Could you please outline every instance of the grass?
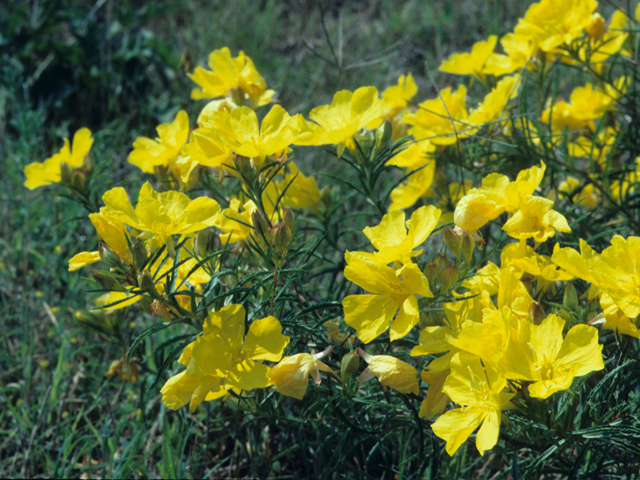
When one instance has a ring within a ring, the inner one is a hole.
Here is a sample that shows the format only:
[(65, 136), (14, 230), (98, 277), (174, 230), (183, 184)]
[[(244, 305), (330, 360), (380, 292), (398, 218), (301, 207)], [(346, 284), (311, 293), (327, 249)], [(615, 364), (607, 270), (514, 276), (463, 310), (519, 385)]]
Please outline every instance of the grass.
[[(382, 403), (366, 403), (340, 396), (331, 399), (338, 408), (331, 412), (319, 393), (310, 392), (306, 409), (284, 397), (275, 411), (258, 404), (256, 415), (243, 415), (243, 403), (206, 402), (198, 414), (165, 409), (157, 387), (150, 388), (162, 360), (175, 346), (167, 343), (176, 333), (165, 329), (136, 352), (141, 362), (141, 382), (130, 384), (104, 376), (110, 362), (121, 356), (123, 347), (79, 328), (73, 312), (86, 308), (86, 284), (79, 274), (67, 272), (67, 260), (95, 239), (82, 208), (43, 189), (30, 192), (23, 187), (23, 166), (46, 158), (75, 127), (88, 126), (96, 133), (94, 156), (112, 162), (104, 185), (125, 185), (132, 170), (125, 161), (136, 135), (152, 135), (154, 125), (169, 120), (179, 108), (186, 108), (193, 120), (203, 104), (189, 100), (191, 83), (184, 72), (205, 61), (208, 51), (226, 45), (234, 52), (244, 49), (277, 92), (279, 101), (294, 114), (329, 101), (334, 90), (370, 85), (383, 89), (403, 73), (413, 72), (420, 88), (419, 98), (436, 96), (431, 78), (440, 88), (452, 79), (436, 70), (440, 61), (454, 51), (467, 50), (474, 41), (509, 30), (528, 5), (513, 1), (356, 2), (274, 1), (202, 2), (190, 0), (139, 16), (126, 33), (132, 38), (146, 31), (160, 49), (169, 49), (162, 62), (149, 60), (132, 71), (116, 62), (114, 52), (101, 51), (98, 62), (109, 73), (101, 101), (90, 91), (75, 91), (74, 101), (95, 105), (99, 115), (81, 108), (66, 112), (51, 97), (33, 98), (28, 79), (33, 71), (21, 71), (14, 62), (0, 72), (0, 157), (4, 163), (1, 170), (0, 275), (0, 328), (3, 332), (0, 353), (0, 477), (147, 478), (381, 478), (412, 478), (421, 459), (413, 447), (423, 433), (415, 428), (409, 407), (388, 412)], [(432, 455), (424, 465), (427, 478), (468, 478), (496, 473), (506, 479), (502, 466), (518, 461), (497, 450), (484, 462), (466, 445), (450, 460), (441, 442), (432, 444)], [(126, 340), (154, 323), (146, 316), (130, 314), (125, 320), (124, 335)], [(112, 27), (121, 14), (114, 2), (97, 3), (100, 22)], [(166, 76), (146, 85), (144, 93), (132, 87), (138, 76), (160, 71)], [(345, 411), (360, 421), (346, 437), (336, 425), (346, 420)], [(142, 2), (124, 2), (123, 11), (139, 12), (150, 7)], [(79, 1), (61, 3), (87, 12), (95, 4)], [(308, 159), (311, 165), (321, 165), (326, 155)], [(152, 60), (142, 46), (134, 54)], [(338, 451), (340, 468), (326, 468), (335, 464)], [(71, 37), (61, 28), (62, 39)]]

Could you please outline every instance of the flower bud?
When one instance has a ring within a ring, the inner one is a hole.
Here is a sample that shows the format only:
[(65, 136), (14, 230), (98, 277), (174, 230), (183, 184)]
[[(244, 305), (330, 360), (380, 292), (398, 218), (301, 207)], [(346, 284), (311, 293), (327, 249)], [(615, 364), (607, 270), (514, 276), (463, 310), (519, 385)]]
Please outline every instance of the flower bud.
[(439, 277), (441, 286), (440, 291), (446, 291), (454, 285), (457, 281), (459, 277), (459, 271), (457, 265), (452, 263), (448, 263), (440, 272)]
[(468, 265), (470, 264), (472, 259), (475, 247), (475, 241), (472, 235), (466, 232), (461, 237), (460, 245), (460, 249), (465, 258)]
[(133, 263), (136, 270), (142, 270), (148, 258), (148, 253), (146, 248), (143, 242), (135, 242), (135, 244), (132, 251)]
[(205, 257), (219, 250), (221, 246), (220, 243), (219, 236), (214, 232), (208, 228), (198, 231), (194, 243), (194, 247), (196, 251), (201, 257)]
[(112, 291), (117, 291), (124, 292), (125, 289), (116, 279), (109, 275), (98, 271), (91, 271), (91, 278), (97, 283), (105, 290)]
[(74, 170), (71, 181), (71, 186), (76, 190), (80, 191), (84, 191), (86, 187), (87, 180), (84, 174), (78, 170)]
[(358, 371), (360, 365), (359, 358), (357, 352), (353, 351), (344, 355), (341, 361), (341, 379), (343, 384), (347, 382), (350, 377)]
[(565, 288), (563, 296), (563, 305), (566, 309), (570, 311), (575, 312), (578, 306), (578, 299), (576, 289), (572, 283), (568, 283)]
[(292, 239), (292, 235), (291, 231), (288, 226), (283, 223), (277, 223), (271, 230), (271, 235), (276, 251), (278, 255), (282, 255), (284, 253)]
[(442, 270), (447, 267), (449, 263), (445, 255), (438, 253), (433, 259), (433, 260), (437, 274), (439, 275)]
[(257, 177), (257, 173), (252, 160), (249, 158), (241, 156), (237, 156), (234, 161), (236, 168), (242, 177), (249, 185), (253, 185), (253, 184)]
[(292, 231), (290, 232), (294, 232), (296, 224), (295, 217), (292, 211), (289, 207), (287, 207), (283, 210), (282, 215), (282, 222)]
[(321, 190), (320, 195), (320, 199), (323, 205), (324, 205), (325, 211), (330, 211), (333, 205), (333, 198), (332, 191), (329, 187), (325, 187)]
[(593, 13), (585, 29), (585, 30), (589, 37), (597, 40), (601, 38), (606, 33), (607, 27), (604, 18), (598, 13)]
[(60, 165), (61, 183), (66, 186), (70, 186), (72, 185), (72, 181), (73, 171), (72, 169), (67, 163), (61, 162)]
[(109, 246), (104, 243), (100, 243), (98, 249), (101, 260), (111, 267), (115, 267), (117, 269), (121, 267), (122, 263), (120, 258)]
[(141, 292), (149, 294), (152, 297), (156, 299), (160, 299), (160, 296), (155, 287), (151, 273), (147, 270), (139, 272), (137, 278), (138, 282), (138, 286)]
[(171, 315), (168, 309), (164, 303), (158, 300), (154, 300), (151, 304), (150, 308), (153, 316), (161, 318), (163, 322), (167, 323), (171, 321)]
[(546, 316), (545, 312), (540, 303), (534, 301), (529, 308), (529, 318), (531, 322), (535, 325), (540, 325)]
[(448, 249), (453, 253), (458, 261), (460, 261), (460, 256), (461, 238), (449, 227), (445, 227), (443, 230), (443, 240)]
[(234, 103), (238, 106), (244, 106), (245, 102), (245, 91), (238, 87), (236, 88), (231, 89), (231, 98)]
[(171, 184), (171, 179), (169, 175), (169, 170), (167, 166), (161, 165), (155, 165), (154, 168), (154, 175), (158, 181), (162, 184)]
[(428, 310), (420, 313), (419, 326), (421, 330), (428, 327), (435, 326), (442, 326), (445, 316), (442, 311), (434, 310)]
[(423, 270), (423, 273), (427, 279), (432, 289), (439, 277), (439, 273), (436, 266), (434, 260), (432, 260), (426, 264)]
[(375, 137), (374, 156), (381, 152), (392, 137), (392, 126), (390, 122), (385, 120), (375, 131)]
[(271, 244), (270, 228), (268, 223), (262, 214), (256, 209), (251, 215), (252, 222), (255, 232), (252, 234), (258, 244), (265, 248), (267, 243)]

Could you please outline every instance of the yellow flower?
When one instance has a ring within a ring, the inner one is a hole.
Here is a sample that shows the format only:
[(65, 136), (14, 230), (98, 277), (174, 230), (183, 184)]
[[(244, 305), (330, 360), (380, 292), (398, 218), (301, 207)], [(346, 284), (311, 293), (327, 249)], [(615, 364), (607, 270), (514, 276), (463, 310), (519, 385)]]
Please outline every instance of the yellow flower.
[(184, 148), (184, 152), (188, 157), (189, 161), (194, 164), (189, 166), (194, 169), (198, 164), (203, 166), (222, 169), (231, 173), (236, 173), (228, 167), (233, 165), (231, 158), (233, 154), (233, 150), (224, 142), (220, 138), (217, 132), (210, 124), (206, 124), (206, 126), (193, 131), (190, 142)]
[(586, 30), (590, 38), (587, 44), (580, 49), (579, 54), (581, 60), (589, 63), (596, 72), (601, 73), (604, 63), (612, 56), (619, 52), (624, 55), (629, 55), (629, 52), (622, 50), (625, 43), (628, 37), (628, 33), (624, 30), (629, 30), (627, 14), (620, 10), (616, 10), (612, 17), (608, 28), (599, 14), (593, 14), (592, 19)]
[[(110, 248), (114, 253), (120, 257), (125, 264), (131, 264), (133, 260), (127, 240), (127, 234), (126, 227), (123, 222), (115, 218), (103, 215), (102, 213), (92, 213), (89, 217), (99, 236)], [(98, 251), (92, 252), (82, 252), (76, 255), (69, 260), (69, 271), (75, 271), (86, 266), (100, 261), (100, 256)]]
[(454, 221), (457, 227), (467, 231), (475, 231), (505, 212), (508, 202), (504, 192), (509, 182), (509, 178), (502, 174), (492, 173), (482, 179), (482, 187), (471, 189), (463, 198), (459, 200), (454, 212)]
[(406, 135), (407, 125), (402, 122), (403, 111), (407, 108), (409, 101), (414, 97), (418, 90), (417, 86), (411, 73), (400, 76), (396, 85), (389, 86), (382, 92), (381, 97), (384, 103), (384, 115), (387, 120), (391, 122), (392, 128), (392, 140), (398, 140)]
[(469, 126), (466, 122), (468, 115), (465, 105), (466, 87), (460, 84), (456, 93), (452, 93), (450, 88), (443, 89), (438, 97), (421, 103), (418, 110), (414, 113), (405, 113), (404, 122), (413, 126), (409, 131), (417, 140), (427, 138), (435, 145), (448, 145), (456, 143), (457, 139), (462, 139), (468, 136), (461, 132)]
[(391, 203), (389, 207), (389, 211), (395, 211), (408, 208), (414, 205), (419, 199), (427, 196), (433, 181), (436, 165), (435, 159), (427, 161), (425, 166), (418, 171), (414, 173), (407, 179), (393, 189), (390, 195)]
[(439, 70), (443, 72), (460, 75), (472, 75), (477, 77), (483, 79), (486, 72), (484, 71), (486, 63), (493, 51), (497, 42), (497, 36), (492, 35), (485, 41), (479, 41), (474, 44), (470, 53), (454, 53), (440, 65)]
[(519, 172), (516, 180), (512, 182), (504, 175), (493, 173), (482, 179), (482, 187), (478, 189), (472, 189), (459, 201), (454, 214), (454, 220), (457, 227), (467, 231), (474, 231), (506, 211), (513, 214), (509, 220), (503, 225), (503, 230), (513, 237), (521, 239), (533, 238), (538, 242), (544, 241), (554, 234), (556, 230), (563, 232), (571, 232), (565, 217), (552, 209), (553, 201), (532, 194), (541, 182), (546, 168), (545, 164), (541, 161), (541, 166), (532, 168)]
[(134, 149), (129, 155), (128, 162), (136, 166), (146, 173), (153, 173), (156, 166), (169, 166), (179, 155), (189, 136), (189, 119), (187, 113), (182, 109), (176, 116), (172, 123), (159, 125), (156, 129), (159, 137), (155, 140), (145, 137), (138, 137), (133, 144)]
[(582, 188), (580, 188), (581, 182), (573, 176), (567, 176), (565, 180), (560, 183), (558, 187), (558, 193), (566, 197), (570, 201), (575, 202), (579, 201), (581, 206), (589, 210), (595, 209), (600, 203), (600, 197), (599, 193), (595, 188), (593, 184), (587, 184)]
[(270, 111), (263, 120), (259, 129), (256, 113), (248, 107), (242, 107), (229, 111), (225, 110), (214, 115), (213, 120), (213, 125), (220, 140), (230, 149), (239, 155), (252, 158), (257, 168), (263, 163), (266, 156), (273, 155), (277, 157), (286, 156), (288, 146), (292, 144), (298, 136), (299, 132), (298, 128), (299, 120), (297, 116), (291, 117), (280, 105), (274, 105)]
[[(292, 161), (287, 164), (289, 172), (285, 174), (283, 180), (276, 182), (276, 188), (278, 192), (286, 192), (282, 198), (280, 206), (298, 209), (307, 208), (313, 208), (320, 199), (320, 192), (314, 177), (312, 176), (305, 176)], [(272, 205), (277, 201), (277, 197), (269, 200)]]
[(305, 122), (307, 130), (294, 142), (299, 145), (323, 145), (330, 144), (337, 145), (338, 157), (341, 157), (344, 148), (354, 149), (353, 137), (361, 128), (375, 128), (381, 123), (384, 112), (384, 101), (378, 97), (378, 90), (374, 87), (362, 87), (352, 92), (345, 90), (340, 91), (335, 94), (331, 104), (317, 107), (310, 112), (309, 118), (316, 124)]
[(147, 181), (140, 190), (137, 207), (134, 209), (123, 187), (117, 187), (106, 192), (103, 197), (106, 207), (102, 208), (100, 213), (104, 216), (113, 217), (130, 226), (143, 232), (139, 238), (152, 240), (149, 246), (152, 251), (169, 241), (168, 246), (171, 252), (172, 246), (171, 239), (172, 235), (193, 233), (204, 228), (214, 225), (216, 215), (221, 209), (215, 200), (203, 196), (193, 200), (184, 194), (174, 191), (157, 193)]
[[(344, 273), (346, 278), (374, 294), (366, 295), (353, 295), (345, 297), (342, 303), (344, 308), (345, 322), (356, 330), (361, 341), (368, 343), (391, 327), (390, 335), (391, 341), (405, 336), (420, 319), (416, 294), (428, 297), (434, 296), (429, 289), (428, 281), (416, 264), (407, 264), (397, 271), (380, 263), (376, 260), (361, 254), (347, 252), (345, 256), (348, 264)], [(399, 309), (399, 313), (394, 322), (393, 318)]]
[(217, 50), (213, 50), (209, 56), (208, 63), (211, 70), (206, 70), (200, 67), (196, 68), (193, 74), (189, 74), (190, 78), (201, 87), (193, 90), (191, 94), (192, 99), (213, 98), (233, 95), (234, 91), (239, 89), (243, 94), (233, 96), (234, 100), (238, 98), (243, 101), (247, 95), (253, 109), (268, 104), (275, 92), (267, 89), (266, 83), (255, 67), (251, 59), (241, 51), (237, 57), (232, 58), (228, 47)]
[(475, 429), (480, 426), (476, 439), (476, 447), (482, 456), (486, 450), (491, 449), (497, 443), (499, 432), (501, 411), (514, 408), (510, 401), (514, 394), (503, 391), (507, 386), (507, 381), (495, 370), (487, 365), (483, 365), (479, 358), (457, 352), (450, 361), (451, 371), (444, 384), (443, 391), (456, 403), (463, 407), (448, 411), (439, 417), (431, 427), (436, 435), (446, 441), (446, 451), (452, 456), (462, 444)]
[[(223, 245), (231, 244), (240, 241), (245, 241), (250, 237), (253, 229), (249, 227), (253, 225), (251, 215), (257, 208), (253, 202), (249, 200), (242, 205), (240, 200), (232, 197), (229, 208), (223, 210), (215, 219), (214, 226), (219, 229), (224, 233), (220, 235), (220, 240)], [(242, 207), (242, 212), (239, 211)]]
[(399, 76), (397, 84), (386, 88), (381, 95), (383, 101), (387, 116), (394, 116), (398, 111), (407, 107), (407, 102), (411, 100), (414, 97), (418, 90), (413, 77), (411, 73)]
[(210, 313), (204, 323), (202, 336), (186, 348), (178, 362), (188, 366), (186, 370), (169, 379), (161, 391), (166, 406), (175, 410), (190, 401), (190, 409), (194, 410), (203, 400), (211, 400), (223, 396), (229, 389), (250, 391), (255, 388), (266, 388), (269, 384), (268, 374), (270, 369), (262, 361), (279, 361), (290, 338), (282, 335), (280, 322), (272, 316), (252, 322), (245, 337), (245, 322), (246, 310), (240, 305), (229, 305), (216, 312)]
[(530, 6), (524, 17), (520, 19), (515, 29), (515, 33), (530, 36), (543, 52), (550, 52), (564, 45), (569, 45), (576, 39), (581, 36), (590, 23), (592, 15), (598, 4), (596, 0), (543, 0)]
[(571, 130), (581, 130), (587, 128), (595, 131), (595, 125), (594, 121), (600, 118), (609, 110), (614, 109), (617, 94), (612, 92), (604, 91), (588, 83), (584, 86), (575, 88), (572, 92), (570, 98), (570, 102), (560, 101), (549, 107), (542, 113), (541, 122), (549, 125), (553, 131), (563, 130), (568, 127)]
[(506, 106), (509, 101), (517, 96), (519, 84), (517, 75), (503, 78), (497, 84), (485, 97), (482, 103), (479, 104), (478, 108), (471, 111), (468, 118), (468, 123), (472, 125), (481, 126), (507, 117)]
[(26, 178), (24, 185), (31, 190), (52, 183), (59, 183), (61, 180), (61, 164), (64, 163), (73, 169), (82, 166), (84, 159), (88, 154), (93, 143), (92, 133), (88, 128), (83, 128), (75, 132), (71, 148), (68, 139), (64, 139), (64, 144), (59, 152), (41, 163), (37, 162), (33, 162), (25, 167), (24, 171)]
[(638, 260), (640, 256), (640, 237), (630, 237), (626, 239), (616, 234), (611, 241), (611, 246), (602, 251), (598, 262), (592, 262), (589, 269), (601, 291), (609, 295), (617, 306), (630, 318), (636, 318), (640, 313), (640, 266)]
[(509, 33), (501, 38), (500, 42), (506, 55), (496, 53), (492, 53), (487, 60), (484, 69), (485, 74), (492, 74), (498, 76), (508, 74), (523, 68), (529, 62), (528, 69), (534, 69), (536, 64), (530, 61), (538, 49), (537, 44), (530, 35), (526, 35)]
[(509, 379), (533, 381), (534, 383), (528, 387), (530, 395), (537, 398), (546, 398), (555, 392), (569, 388), (574, 378), (604, 368), (601, 351), (603, 347), (598, 344), (598, 331), (593, 327), (581, 324), (571, 328), (563, 341), (562, 334), (565, 322), (556, 315), (550, 314), (539, 326), (526, 321), (521, 321), (517, 334), (511, 336), (504, 351), (500, 366), (504, 376)]
[(603, 293), (600, 297), (600, 304), (603, 310), (603, 314), (605, 321), (602, 325), (602, 329), (612, 329), (616, 331), (620, 334), (628, 335), (636, 338), (640, 338), (640, 330), (637, 326), (635, 321), (631, 319), (619, 308), (608, 294)]
[(523, 239), (531, 238), (540, 243), (545, 241), (550, 237), (554, 235), (556, 230), (560, 232), (572, 232), (565, 217), (559, 213), (552, 209), (554, 201), (548, 199), (531, 195), (521, 195), (518, 211), (503, 225), (503, 230), (509, 235), (514, 238)]
[(387, 164), (405, 168), (408, 173), (421, 167), (421, 169), (413, 174), (398, 186), (394, 188), (390, 196), (392, 202), (389, 208), (390, 211), (403, 209), (411, 207), (421, 198), (427, 195), (433, 181), (436, 165), (436, 161), (432, 153), (436, 150), (436, 146), (427, 140), (423, 140), (411, 144), (404, 150), (389, 160)]
[(409, 364), (392, 356), (382, 355), (369, 355), (360, 348), (358, 348), (358, 354), (369, 364), (357, 382), (360, 384), (374, 377), (378, 379), (381, 384), (394, 389), (401, 393), (409, 394), (407, 393), (419, 394), (419, 388), (416, 369)]
[[(613, 149), (618, 133), (614, 128), (608, 126), (601, 130), (595, 138), (591, 139), (584, 136), (580, 136), (573, 142), (569, 144), (569, 152), (571, 156), (578, 157), (585, 157), (591, 160), (595, 160), (604, 169), (612, 153)], [(592, 168), (593, 164), (592, 162), (588, 169)]]
[(405, 215), (403, 211), (392, 211), (383, 216), (379, 225), (372, 227), (366, 227), (363, 232), (378, 251), (373, 255), (383, 264), (388, 264), (394, 262), (405, 264), (411, 263), (413, 257), (420, 255), (425, 251), (414, 249), (424, 243), (433, 230), (437, 226), (441, 211), (432, 206), (423, 206), (416, 210), (405, 224)]
[(280, 393), (301, 400), (305, 394), (309, 383), (308, 377), (311, 375), (317, 386), (321, 383), (320, 371), (335, 374), (332, 369), (319, 360), (331, 352), (332, 347), (326, 350), (318, 354), (301, 353), (296, 355), (283, 358), (278, 364), (271, 368), (268, 374), (269, 384), (276, 386), (276, 390)]
[(567, 281), (575, 278), (571, 274), (559, 268), (556, 264), (552, 262), (550, 257), (537, 254), (534, 250), (521, 240), (521, 241), (507, 246), (503, 248), (501, 256), (501, 263), (503, 268), (508, 267), (515, 271), (519, 277), (525, 273), (534, 276), (538, 283), (538, 289), (544, 291), (553, 283), (557, 281)]

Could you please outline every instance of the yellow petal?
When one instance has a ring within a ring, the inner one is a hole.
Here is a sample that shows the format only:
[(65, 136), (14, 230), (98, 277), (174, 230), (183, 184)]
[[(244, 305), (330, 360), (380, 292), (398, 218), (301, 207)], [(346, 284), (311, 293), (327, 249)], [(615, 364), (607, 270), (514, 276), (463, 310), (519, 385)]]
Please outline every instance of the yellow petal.
[(400, 305), (392, 299), (386, 296), (380, 295), (354, 295), (345, 297), (342, 303), (344, 308), (345, 322), (350, 326), (356, 329), (358, 337), (363, 343), (368, 343), (386, 331), (391, 324), (394, 314), (397, 312)]
[(76, 255), (69, 260), (69, 271), (75, 271), (86, 266), (100, 261), (100, 256), (98, 250), (93, 252), (83, 252)]
[(469, 436), (482, 422), (486, 414), (482, 408), (470, 408), (450, 410), (439, 417), (432, 426), (433, 432), (440, 438), (446, 441), (446, 450), (449, 455), (453, 455)]
[(246, 360), (235, 365), (229, 372), (226, 377), (226, 384), (242, 390), (249, 391), (256, 388), (266, 388), (269, 384), (269, 379), (268, 377), (269, 369), (270, 368), (260, 362), (256, 362), (251, 360)]
[(82, 166), (84, 159), (88, 154), (92, 146), (93, 142), (92, 134), (90, 130), (86, 128), (83, 128), (76, 131), (73, 138), (70, 159), (66, 162), (71, 168)]
[(369, 367), (374, 376), (384, 385), (393, 388), (401, 393), (413, 393), (418, 396), (419, 388), (417, 377), (417, 372), (415, 368), (409, 364), (394, 357), (383, 355), (377, 355), (372, 357), (369, 363)]
[(282, 328), (280, 323), (275, 317), (271, 316), (266, 318), (253, 321), (245, 338), (242, 349), (243, 358), (255, 360), (264, 360), (276, 362), (281, 359), (284, 349), (288, 344), (290, 339), (282, 334)]

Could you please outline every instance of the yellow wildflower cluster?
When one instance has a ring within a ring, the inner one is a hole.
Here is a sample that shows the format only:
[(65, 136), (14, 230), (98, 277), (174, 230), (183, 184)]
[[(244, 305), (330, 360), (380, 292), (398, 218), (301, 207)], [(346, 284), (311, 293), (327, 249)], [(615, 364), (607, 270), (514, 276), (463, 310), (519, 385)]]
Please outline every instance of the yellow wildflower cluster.
[[(441, 72), (472, 76), (483, 91), (480, 103), (466, 105), (473, 81), (442, 89), (434, 97), (414, 104), (419, 87), (410, 73), (380, 93), (373, 85), (334, 93), (331, 103), (313, 108), (307, 118), (273, 103), (276, 95), (244, 52), (233, 58), (227, 47), (211, 52), (207, 69), (198, 67), (189, 77), (197, 84), (192, 99), (211, 99), (194, 121), (181, 109), (170, 122), (156, 126), (157, 138), (137, 137), (127, 160), (150, 179), (128, 193), (121, 185), (100, 191), (103, 205), (94, 206), (89, 216), (100, 240), (98, 250), (79, 253), (69, 260), (70, 272), (102, 261), (104, 268), (90, 273), (103, 292), (96, 303), (110, 314), (133, 308), (160, 319), (135, 341), (132, 350), (150, 333), (179, 325), (194, 335), (173, 352), (182, 366), (161, 388), (163, 403), (172, 410), (222, 398), (269, 400), (264, 388), (301, 401), (311, 390), (340, 389), (344, 398), (380, 389), (391, 406), (389, 388), (406, 403), (420, 402), (419, 413), (452, 456), (473, 432), (480, 455), (497, 444), (504, 415), (524, 415), (532, 403), (572, 388), (575, 379), (605, 368), (599, 327), (640, 339), (640, 237), (615, 236), (599, 255), (587, 242), (607, 234), (583, 238), (575, 213), (605, 205), (627, 215), (625, 204), (640, 180), (640, 158), (616, 154), (626, 120), (619, 112), (633, 78), (615, 74), (613, 59), (634, 54), (639, 36), (625, 30), (632, 19), (618, 10), (608, 25), (596, 11), (596, 0), (543, 0), (531, 6), (512, 32), (499, 39), (505, 54), (496, 52), (498, 36), (473, 44), (470, 53), (455, 53), (440, 65)], [(91, 198), (91, 131), (82, 128), (55, 156), (24, 168), (29, 189), (60, 182), (87, 201)], [(574, 87), (567, 100), (542, 96), (535, 114), (524, 107), (533, 78), (543, 84), (552, 67), (581, 68), (591, 81)], [(335, 147), (335, 166), (350, 191), (340, 196), (330, 186), (320, 189), (302, 147), (328, 145)], [(107, 374), (134, 382), (141, 374), (129, 357), (114, 361)], [(122, 339), (119, 323), (86, 314), (94, 331)], [(359, 193), (364, 200), (355, 212), (343, 204)], [(309, 376), (320, 386), (323, 371), (330, 386), (309, 390)], [(354, 229), (350, 222), (368, 216), (366, 229)], [(158, 374), (171, 367), (171, 356)]]

